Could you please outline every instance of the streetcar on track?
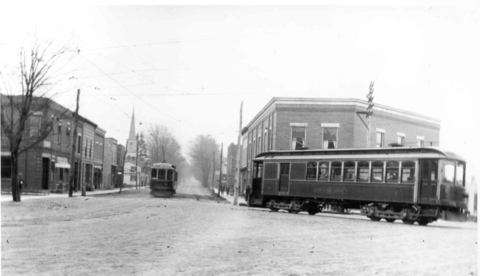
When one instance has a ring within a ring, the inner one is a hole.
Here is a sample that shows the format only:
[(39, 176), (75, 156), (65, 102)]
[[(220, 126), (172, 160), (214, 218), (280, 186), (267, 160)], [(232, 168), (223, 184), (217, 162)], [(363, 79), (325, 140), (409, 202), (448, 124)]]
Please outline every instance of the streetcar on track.
[(294, 213), (305, 211), (312, 215), (320, 212), (327, 206), (337, 210), (358, 209), (364, 215), (375, 221), (384, 219), (388, 222), (400, 220), (407, 224), (417, 223), (421, 225), (426, 225), (440, 218), (448, 220), (465, 221), (467, 212), (468, 196), (465, 189), (465, 181), (466, 163), (464, 159), (453, 153), (434, 148), (423, 147), (419, 148), (393, 147), (394, 148), (305, 150), (287, 151), (272, 151), (259, 154), (254, 160), (253, 179), (247, 189), (247, 202), (249, 206), (267, 207), (274, 211), (281, 209)]
[(171, 164), (167, 163), (154, 163), (151, 168), (151, 175), (150, 186), (151, 192), (149, 193), (155, 197), (172, 197), (176, 193), (178, 176), (175, 166)]

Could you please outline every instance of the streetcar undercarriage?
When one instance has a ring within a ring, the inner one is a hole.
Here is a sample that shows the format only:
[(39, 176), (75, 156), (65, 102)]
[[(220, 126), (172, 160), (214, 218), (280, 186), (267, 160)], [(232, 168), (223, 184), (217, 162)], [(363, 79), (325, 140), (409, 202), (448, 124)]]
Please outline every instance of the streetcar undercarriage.
[(338, 200), (311, 198), (310, 199), (290, 197), (266, 196), (256, 195), (252, 194), (248, 200), (249, 206), (260, 206), (268, 208), (273, 211), (284, 210), (295, 214), (304, 211), (311, 215), (314, 215), (323, 211), (333, 211), (341, 213), (347, 213), (351, 210), (359, 210), (361, 214), (369, 218), (373, 221), (379, 221), (383, 219), (392, 224), (395, 220), (401, 220), (406, 224), (412, 224), (417, 223), (424, 226), (435, 221), (439, 218), (457, 221), (465, 221), (466, 216), (461, 214), (463, 210), (447, 210), (437, 206), (422, 205), (395, 203), (362, 202), (345, 200), (345, 201)]

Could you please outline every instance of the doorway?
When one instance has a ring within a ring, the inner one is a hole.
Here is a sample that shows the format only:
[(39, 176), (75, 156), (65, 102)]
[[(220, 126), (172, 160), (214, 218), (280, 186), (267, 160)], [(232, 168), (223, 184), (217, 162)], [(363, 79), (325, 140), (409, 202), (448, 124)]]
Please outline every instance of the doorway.
[(42, 158), (42, 190), (48, 190), (49, 188), (49, 176), (50, 162), (50, 158)]
[(425, 204), (436, 204), (437, 194), (438, 172), (438, 160), (425, 159), (419, 161), (420, 169), (419, 167), (420, 172), (419, 193), (419, 202)]

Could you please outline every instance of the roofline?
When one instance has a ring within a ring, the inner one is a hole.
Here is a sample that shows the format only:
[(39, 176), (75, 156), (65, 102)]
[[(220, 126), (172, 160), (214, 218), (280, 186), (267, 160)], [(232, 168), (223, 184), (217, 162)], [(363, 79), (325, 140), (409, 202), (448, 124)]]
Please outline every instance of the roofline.
[[(252, 125), (270, 109), (272, 109), (277, 104), (322, 104), (351, 105), (363, 107), (367, 108), (368, 104), (367, 101), (354, 98), (311, 98), (289, 97), (273, 97), (254, 117), (245, 127), (247, 130)], [(406, 117), (408, 117), (440, 125), (442, 120), (436, 118), (430, 117), (416, 113), (395, 108), (375, 103), (373, 110), (387, 112)]]

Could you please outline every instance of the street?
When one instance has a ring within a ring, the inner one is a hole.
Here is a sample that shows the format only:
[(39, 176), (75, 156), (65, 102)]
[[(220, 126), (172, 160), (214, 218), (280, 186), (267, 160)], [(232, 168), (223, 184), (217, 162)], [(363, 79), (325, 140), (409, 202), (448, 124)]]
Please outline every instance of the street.
[(296, 214), (236, 206), (210, 195), (209, 191), (191, 182), (190, 186), (179, 187), (178, 194), (173, 198), (152, 198), (148, 189), (130, 190), (120, 194), (68, 198), (59, 197), (27, 200), (20, 203), (2, 202), (2, 275), (477, 275), (477, 225), (473, 223), (458, 223), (438, 221), (424, 227), (417, 225), (407, 225), (400, 223), (374, 222), (355, 214), (339, 214), (323, 213), (311, 216), (305, 213)]

